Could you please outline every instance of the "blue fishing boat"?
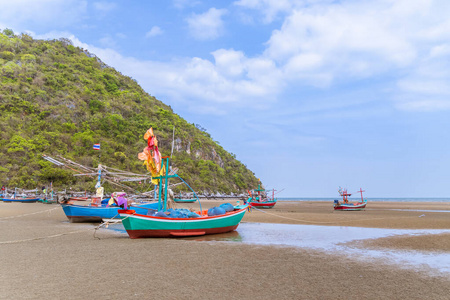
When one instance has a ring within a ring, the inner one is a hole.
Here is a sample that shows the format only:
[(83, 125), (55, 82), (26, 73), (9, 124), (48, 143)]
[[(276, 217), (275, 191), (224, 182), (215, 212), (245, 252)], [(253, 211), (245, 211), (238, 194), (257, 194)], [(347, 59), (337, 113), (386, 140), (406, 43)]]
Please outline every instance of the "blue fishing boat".
[[(37, 195), (30, 194), (32, 193), (30, 192), (35, 192), (38, 190), (30, 190), (26, 191), (21, 189), (15, 188), (13, 193), (9, 194), (8, 195), (7, 187), (3, 186), (1, 191), (3, 192), (0, 195), (0, 200), (4, 202), (11, 202), (30, 203), (34, 203), (41, 200), (40, 199)], [(20, 195), (18, 191), (19, 190), (21, 191)]]
[[(104, 219), (111, 219), (115, 218), (120, 219), (118, 212), (118, 210), (123, 208), (119, 206), (110, 206), (105, 203), (98, 206), (94, 206), (90, 205), (86, 206), (81, 205), (77, 205), (70, 203), (63, 203), (61, 205), (65, 214), (71, 223), (88, 222), (100, 222)], [(131, 205), (130, 208), (142, 214), (146, 215), (150, 210), (158, 210), (158, 205), (157, 201), (152, 203), (136, 204)]]
[(22, 197), (10, 198), (4, 197), (0, 199), (4, 202), (12, 202), (29, 203), (34, 203), (40, 200), (40, 198), (32, 197)]

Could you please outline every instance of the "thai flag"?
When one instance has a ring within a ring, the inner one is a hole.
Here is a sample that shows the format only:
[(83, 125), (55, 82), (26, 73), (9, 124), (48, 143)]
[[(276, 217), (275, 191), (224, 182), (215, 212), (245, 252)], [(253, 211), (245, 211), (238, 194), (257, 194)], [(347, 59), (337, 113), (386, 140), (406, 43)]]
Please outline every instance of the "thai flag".
[(100, 150), (100, 144), (98, 143), (99, 144), (94, 144), (93, 147), (94, 150)]

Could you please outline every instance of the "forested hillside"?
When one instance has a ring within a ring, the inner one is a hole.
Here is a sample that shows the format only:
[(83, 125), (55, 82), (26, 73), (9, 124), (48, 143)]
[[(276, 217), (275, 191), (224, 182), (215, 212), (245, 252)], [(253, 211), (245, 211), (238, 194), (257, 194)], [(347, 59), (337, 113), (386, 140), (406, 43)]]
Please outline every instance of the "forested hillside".
[[(159, 141), (159, 148), (163, 155), (170, 155), (172, 140), (172, 131), (175, 126), (175, 147), (172, 159), (172, 165), (179, 168), (178, 174), (184, 179), (199, 193), (240, 193), (257, 186), (257, 180), (253, 173), (249, 170), (231, 154), (226, 151), (200, 126), (189, 123), (173, 112), (171, 108), (147, 93), (131, 78), (123, 75), (105, 64), (93, 54), (72, 45), (71, 41), (66, 39), (52, 40), (36, 40), (25, 34), (16, 35), (8, 28), (0, 33), (0, 185), (31, 189), (52, 183), (55, 189), (94, 190), (95, 181), (91, 178), (74, 177), (72, 171), (59, 168), (42, 158), (42, 154), (53, 156), (59, 155), (90, 167), (97, 167), (100, 159), (98, 151), (93, 150), (93, 143), (101, 143), (101, 163), (114, 168), (145, 174), (146, 170), (136, 156), (146, 146), (142, 135), (152, 126)], [(134, 188), (141, 191), (145, 186), (134, 183)], [(106, 190), (112, 191), (112, 186), (105, 185)]]

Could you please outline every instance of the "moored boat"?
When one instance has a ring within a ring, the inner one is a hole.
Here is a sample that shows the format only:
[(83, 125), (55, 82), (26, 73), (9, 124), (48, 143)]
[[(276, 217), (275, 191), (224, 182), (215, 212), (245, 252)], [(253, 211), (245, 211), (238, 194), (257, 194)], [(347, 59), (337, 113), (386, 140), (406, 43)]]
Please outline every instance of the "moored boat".
[(194, 193), (192, 198), (183, 197), (180, 191), (180, 194), (178, 198), (174, 198), (174, 202), (177, 203), (193, 203), (197, 201), (198, 199), (196, 194)]
[(169, 237), (197, 236), (211, 234), (217, 234), (229, 232), (235, 230), (238, 226), (244, 215), (248, 206), (245, 205), (241, 206), (235, 206), (233, 210), (223, 215), (213, 216), (208, 216), (207, 210), (194, 212), (200, 217), (192, 218), (174, 218), (143, 215), (139, 214), (134, 210), (118, 210), (122, 219), (122, 223), (126, 230), (130, 238)]
[(10, 198), (4, 197), (2, 198), (1, 198), (3, 202), (12, 202), (29, 203), (34, 203), (40, 200), (40, 198), (36, 197), (20, 197)]
[(357, 211), (365, 209), (367, 203), (367, 199), (363, 199), (362, 193), (365, 192), (360, 188), (359, 192), (361, 193), (361, 201), (359, 202), (349, 202), (348, 196), (350, 198), (351, 194), (347, 192), (347, 189), (343, 189), (341, 188), (338, 190), (340, 195), (343, 198), (341, 203), (339, 200), (334, 200), (334, 210), (343, 211)]
[(250, 206), (258, 208), (262, 208), (266, 209), (273, 208), (278, 200), (274, 197), (274, 191), (276, 190), (272, 190), (272, 197), (267, 196), (267, 192), (262, 186), (261, 188), (261, 183), (258, 183), (258, 188), (251, 191), (249, 191), (249, 197), (248, 202)]
[(193, 203), (197, 201), (197, 199), (195, 198), (188, 199), (174, 198), (174, 202), (179, 203)]
[(0, 196), (0, 200), (4, 202), (11, 202), (30, 203), (34, 203), (38, 201), (40, 201), (40, 197), (32, 193), (37, 191), (37, 189), (31, 190), (24, 190), (19, 188), (15, 188), (14, 191), (9, 194), (7, 189), (4, 185), (2, 188), (2, 193)]
[[(123, 209), (118, 206), (107, 206), (107, 204), (103, 204), (99, 206), (95, 206), (89, 205), (85, 206), (68, 203), (64, 204), (61, 205), (65, 214), (71, 223), (90, 222), (100, 222), (104, 219), (111, 219), (115, 218), (119, 219), (119, 215), (118, 210)], [(140, 213), (145, 214), (150, 210), (156, 210), (158, 203), (154, 202), (155, 203), (137, 204), (132, 205), (133, 209)]]
[(152, 128), (150, 128), (143, 137), (147, 140), (147, 146), (142, 153), (139, 154), (139, 159), (144, 160), (148, 169), (152, 174), (152, 181), (158, 186), (158, 201), (159, 205), (157, 213), (151, 214), (140, 214), (135, 209), (119, 210), (122, 223), (130, 238), (170, 237), (195, 236), (224, 233), (232, 231), (237, 228), (247, 209), (248, 205), (234, 206), (228, 203), (224, 203), (219, 207), (210, 208), (209, 210), (202, 210), (200, 201), (198, 201), (200, 207), (199, 211), (180, 210), (168, 208), (168, 204), (170, 199), (170, 194), (168, 188), (170, 178), (178, 178), (184, 182), (192, 191), (195, 194), (188, 184), (176, 174), (169, 175), (169, 157), (161, 157), (158, 149), (156, 136), (154, 136)]

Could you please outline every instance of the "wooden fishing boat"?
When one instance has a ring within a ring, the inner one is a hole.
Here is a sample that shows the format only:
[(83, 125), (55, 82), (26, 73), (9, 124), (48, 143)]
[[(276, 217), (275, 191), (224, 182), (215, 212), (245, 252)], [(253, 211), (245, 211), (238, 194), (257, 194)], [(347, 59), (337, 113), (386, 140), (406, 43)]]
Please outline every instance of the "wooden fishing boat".
[(363, 199), (362, 193), (364, 192), (360, 187), (360, 189), (361, 197), (361, 201), (359, 202), (349, 202), (348, 198), (352, 195), (346, 191), (348, 190), (340, 188), (338, 191), (342, 198), (342, 202), (339, 202), (339, 200), (334, 200), (334, 210), (343, 211), (357, 211), (364, 210), (366, 206), (367, 202), (367, 199)]
[[(96, 192), (95, 196), (88, 196), (85, 191), (83, 196), (82, 194), (73, 192), (70, 194), (79, 194), (75, 195), (65, 196), (59, 201), (63, 210), (70, 222), (100, 222), (104, 219), (111, 219), (115, 218), (119, 219), (118, 210), (123, 208), (116, 204), (108, 203), (109, 198), (103, 198), (104, 190), (102, 186), (102, 181), (106, 181), (113, 185), (119, 186), (121, 189), (125, 188), (135, 190), (118, 182), (123, 181), (135, 181), (146, 180), (149, 176), (140, 174), (136, 174), (115, 169), (99, 164), (96, 169), (84, 166), (63, 157), (58, 160), (43, 154), (43, 158), (60, 167), (66, 167), (77, 172), (74, 176), (90, 176), (97, 175)], [(148, 202), (144, 203), (140, 202), (131, 204), (136, 211), (144, 214), (151, 210), (156, 210), (159, 204), (155, 202)], [(89, 205), (76, 205), (74, 201), (90, 201)], [(118, 193), (125, 195), (123, 191)]]
[(235, 230), (238, 226), (244, 215), (249, 205), (233, 206), (227, 202), (227, 209), (220, 213), (220, 208), (212, 208), (203, 211), (199, 200), (200, 210), (196, 212), (190, 212), (184, 216), (179, 210), (167, 209), (168, 199), (170, 195), (168, 188), (170, 178), (178, 178), (185, 183), (188, 188), (195, 194), (188, 184), (175, 173), (171, 175), (165, 170), (169, 170), (169, 157), (161, 157), (157, 145), (157, 140), (151, 127), (144, 136), (147, 141), (147, 146), (142, 153), (139, 154), (139, 159), (144, 160), (147, 167), (152, 174), (152, 179), (159, 189), (158, 196), (158, 201), (159, 205), (157, 213), (152, 215), (138, 213), (135, 209), (123, 210), (119, 210), (120, 217), (122, 218), (122, 223), (130, 238), (171, 237), (199, 236), (201, 235), (225, 233)]
[(275, 201), (271, 201), (255, 202), (250, 202), (250, 204), (252, 207), (261, 208), (268, 208), (266, 209), (273, 208), (275, 206), (276, 202), (276, 199)]
[(174, 198), (174, 202), (179, 203), (193, 203), (197, 201), (197, 199), (195, 198), (188, 199)]
[(179, 203), (193, 203), (197, 201), (198, 199), (195, 193), (193, 196), (195, 197), (191, 198), (183, 198), (181, 194), (181, 191), (180, 194), (178, 198), (174, 198), (174, 202)]
[[(85, 205), (78, 205), (70, 203), (61, 204), (61, 205), (65, 214), (71, 223), (90, 222), (100, 222), (104, 219), (111, 219), (115, 218), (119, 219), (119, 215), (118, 210), (123, 208), (116, 206), (107, 206), (107, 204), (103, 204), (99, 206)], [(137, 204), (132, 205), (133, 209), (142, 214), (147, 214), (148, 210), (156, 210), (158, 207), (158, 202), (153, 202), (155, 203)]]
[(4, 202), (11, 202), (30, 203), (34, 203), (38, 201), (40, 201), (40, 197), (32, 193), (37, 191), (36, 189), (34, 190), (25, 190), (17, 188), (14, 189), (14, 192), (8, 193), (7, 189), (4, 185), (2, 188), (2, 193), (0, 196), (0, 200)]
[(269, 209), (274, 207), (277, 201), (277, 200), (274, 196), (274, 191), (276, 190), (272, 190), (272, 195), (271, 199), (267, 194), (267, 191), (263, 188), (261, 187), (261, 183), (258, 183), (258, 188), (253, 190), (254, 191), (249, 191), (249, 196), (248, 201), (249, 205), (253, 207), (260, 208)]
[(91, 200), (91, 198), (86, 196), (87, 197), (83, 197), (73, 196), (74, 197), (69, 197), (69, 200), (72, 201), (87, 201)]
[(38, 197), (20, 197), (10, 198), (4, 197), (2, 198), (1, 198), (3, 202), (12, 202), (29, 203), (34, 203), (40, 200), (40, 198)]
[(134, 210), (118, 210), (122, 219), (122, 223), (126, 230), (130, 238), (171, 237), (197, 236), (211, 234), (217, 234), (229, 232), (235, 230), (241, 221), (247, 209), (248, 205), (236, 206), (233, 211), (220, 216), (208, 216), (207, 210), (199, 211), (195, 212), (201, 217), (193, 218), (174, 218), (151, 216), (139, 214)]

